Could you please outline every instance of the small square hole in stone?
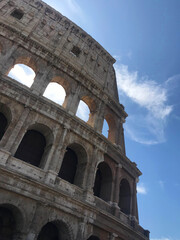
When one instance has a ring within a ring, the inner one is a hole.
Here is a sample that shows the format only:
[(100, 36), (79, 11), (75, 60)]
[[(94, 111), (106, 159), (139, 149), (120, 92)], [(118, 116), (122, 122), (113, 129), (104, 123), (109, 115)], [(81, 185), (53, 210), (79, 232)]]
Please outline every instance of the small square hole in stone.
[(81, 51), (80, 51), (79, 47), (75, 46), (74, 45), (71, 51), (71, 53), (72, 53), (77, 57), (78, 57)]
[(17, 9), (15, 10), (11, 13), (11, 17), (12, 16), (17, 19), (19, 20), (23, 17), (24, 13), (20, 10)]

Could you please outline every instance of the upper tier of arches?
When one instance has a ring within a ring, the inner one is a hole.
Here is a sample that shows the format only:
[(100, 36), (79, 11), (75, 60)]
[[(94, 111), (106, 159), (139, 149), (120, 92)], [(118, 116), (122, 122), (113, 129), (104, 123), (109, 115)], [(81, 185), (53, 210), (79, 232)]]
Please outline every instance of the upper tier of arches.
[[(117, 135), (119, 134), (117, 130), (119, 122), (117, 117), (115, 113), (114, 114), (108, 106), (103, 109), (100, 108), (101, 100), (95, 96), (90, 92), (88, 90), (78, 86), (71, 78), (66, 79), (66, 77), (61, 75), (63, 74), (57, 70), (51, 69), (45, 74), (41, 72), (45, 67), (44, 65), (42, 70), (40, 70), (44, 62), (37, 61), (34, 57), (25, 57), (25, 55), (21, 56), (18, 50), (18, 54), (15, 54), (13, 62), (9, 62), (8, 66), (6, 66), (6, 75), (25, 85), (29, 87), (34, 91), (48, 99), (62, 106), (63, 108), (77, 116), (83, 120), (89, 125), (100, 132), (105, 136), (113, 143), (119, 144)], [(105, 125), (104, 119), (107, 123)], [(108, 134), (104, 133), (108, 131)]]

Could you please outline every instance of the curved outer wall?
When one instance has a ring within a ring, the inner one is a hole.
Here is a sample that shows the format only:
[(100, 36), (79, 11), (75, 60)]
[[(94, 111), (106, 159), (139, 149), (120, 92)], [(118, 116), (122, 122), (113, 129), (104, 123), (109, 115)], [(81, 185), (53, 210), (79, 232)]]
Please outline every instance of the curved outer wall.
[[(119, 104), (116, 80), (113, 65), (115, 61), (96, 41), (80, 28), (52, 8), (41, 1), (17, 0), (12, 1), (2, 0), (0, 4), (0, 112), (8, 120), (0, 144), (0, 218), (4, 213), (10, 211), (16, 224), (13, 230), (13, 239), (26, 239), (30, 240), (41, 239), (39, 234), (47, 223), (52, 223), (58, 230), (62, 240), (69, 239), (85, 240), (93, 236), (100, 240), (113, 239), (111, 240), (149, 239), (149, 232), (145, 230), (139, 225), (136, 192), (136, 182), (141, 173), (133, 162), (126, 157), (124, 141), (123, 124), (127, 115), (122, 104)], [(18, 149), (26, 134), (31, 131), (38, 132), (43, 136), (45, 145), (40, 163), (37, 167), (28, 162), (15, 157)], [(30, 89), (7, 76), (14, 65), (19, 63), (24, 64), (32, 68), (35, 72), (36, 76)], [(68, 148), (78, 158), (73, 184), (59, 177), (59, 173)], [(56, 82), (62, 85), (67, 93), (62, 107), (42, 96), (45, 90), (50, 82)], [(75, 116), (80, 100), (86, 102), (90, 110), (90, 116), (87, 124)], [(101, 192), (95, 197), (93, 191), (98, 168), (102, 175)], [(108, 139), (101, 134), (104, 118), (109, 123), (109, 134)], [(128, 212), (125, 212), (127, 195), (125, 187), (120, 193), (124, 181), (128, 186)], [(103, 180), (103, 173), (106, 177)]]

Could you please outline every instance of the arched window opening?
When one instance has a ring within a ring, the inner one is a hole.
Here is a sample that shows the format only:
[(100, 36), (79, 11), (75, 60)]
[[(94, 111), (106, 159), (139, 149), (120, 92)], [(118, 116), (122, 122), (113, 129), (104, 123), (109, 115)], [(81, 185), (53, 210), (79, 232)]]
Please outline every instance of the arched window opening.
[(12, 119), (11, 110), (10, 112), (9, 106), (8, 108), (5, 104), (1, 103), (0, 104), (0, 140), (1, 140), (5, 133)]
[(13, 214), (11, 210), (7, 208), (3, 207), (0, 207), (0, 239), (5, 240), (10, 240), (14, 239), (14, 237), (16, 230), (16, 222)]
[(130, 186), (127, 180), (126, 179), (122, 179), (120, 185), (119, 201), (119, 206), (121, 211), (128, 215), (129, 213), (130, 215), (130, 211), (131, 195)]
[(7, 128), (8, 123), (7, 119), (4, 115), (4, 114), (0, 112), (0, 140), (1, 140)]
[(71, 183), (72, 185), (74, 182), (75, 176), (77, 168), (78, 162), (78, 158), (76, 154), (71, 148), (67, 148), (64, 157), (58, 176), (63, 179)]
[(59, 84), (55, 82), (50, 82), (52, 83), (49, 83), (43, 95), (45, 97), (60, 105), (62, 105), (64, 102), (66, 95), (65, 89)]
[(105, 201), (110, 201), (111, 196), (112, 180), (112, 173), (110, 168), (107, 163), (104, 162), (99, 164), (97, 169), (96, 174), (93, 191), (94, 191), (94, 195), (104, 200)]
[(60, 240), (59, 236), (59, 232), (57, 227), (52, 223), (50, 222), (46, 224), (41, 230), (38, 236), (37, 240)]
[(95, 236), (92, 236), (87, 239), (89, 240), (101, 240), (99, 238)]
[(39, 167), (41, 161), (46, 145), (46, 140), (43, 134), (42, 135), (39, 131), (33, 130), (28, 130), (24, 136), (14, 156), (26, 162)]
[(67, 147), (66, 152), (64, 156), (60, 171), (59, 172), (58, 176), (71, 183), (80, 187), (83, 187), (85, 170), (86, 170), (87, 159), (87, 155), (85, 150), (80, 144), (74, 143)]
[(54, 222), (49, 222), (45, 225), (42, 228), (38, 236), (37, 240), (68, 240), (66, 239), (70, 240), (72, 239), (68, 228), (66, 224), (60, 221), (52, 221)]
[(22, 64), (15, 64), (13, 68), (12, 68), (8, 74), (8, 76), (25, 85), (30, 88), (33, 83), (34, 82), (35, 74), (34, 70), (26, 65)]
[(108, 138), (109, 130), (109, 126), (105, 118), (103, 124), (102, 134), (107, 138)]
[(84, 101), (80, 100), (80, 101), (76, 114), (77, 118), (78, 117), (84, 121), (87, 122), (89, 118), (90, 112), (90, 110), (88, 106)]
[(114, 143), (115, 143), (115, 134), (117, 129), (116, 128), (116, 123), (114, 119), (112, 114), (106, 114), (104, 118), (105, 121), (107, 121), (103, 123), (108, 125), (105, 126), (108, 127), (108, 134), (106, 132), (106, 136), (108, 135), (108, 140)]

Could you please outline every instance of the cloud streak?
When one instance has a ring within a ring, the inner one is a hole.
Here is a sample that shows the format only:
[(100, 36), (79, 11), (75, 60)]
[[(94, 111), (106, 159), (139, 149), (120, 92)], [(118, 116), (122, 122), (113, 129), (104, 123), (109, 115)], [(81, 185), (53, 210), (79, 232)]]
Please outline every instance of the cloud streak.
[(164, 130), (166, 119), (172, 111), (172, 106), (167, 104), (167, 89), (162, 86), (157, 84), (155, 81), (148, 79), (148, 77), (139, 77), (138, 72), (129, 72), (127, 65), (116, 65), (115, 69), (116, 69), (117, 82), (120, 95), (123, 95), (127, 97), (132, 101), (145, 110), (146, 110), (146, 114), (139, 114), (131, 115), (127, 121), (129, 123), (125, 126), (129, 136), (135, 141), (141, 143), (150, 145), (151, 144), (156, 144), (165, 141)]
[(143, 195), (147, 194), (147, 190), (143, 183), (141, 183), (137, 185), (137, 191), (139, 194), (143, 194)]

